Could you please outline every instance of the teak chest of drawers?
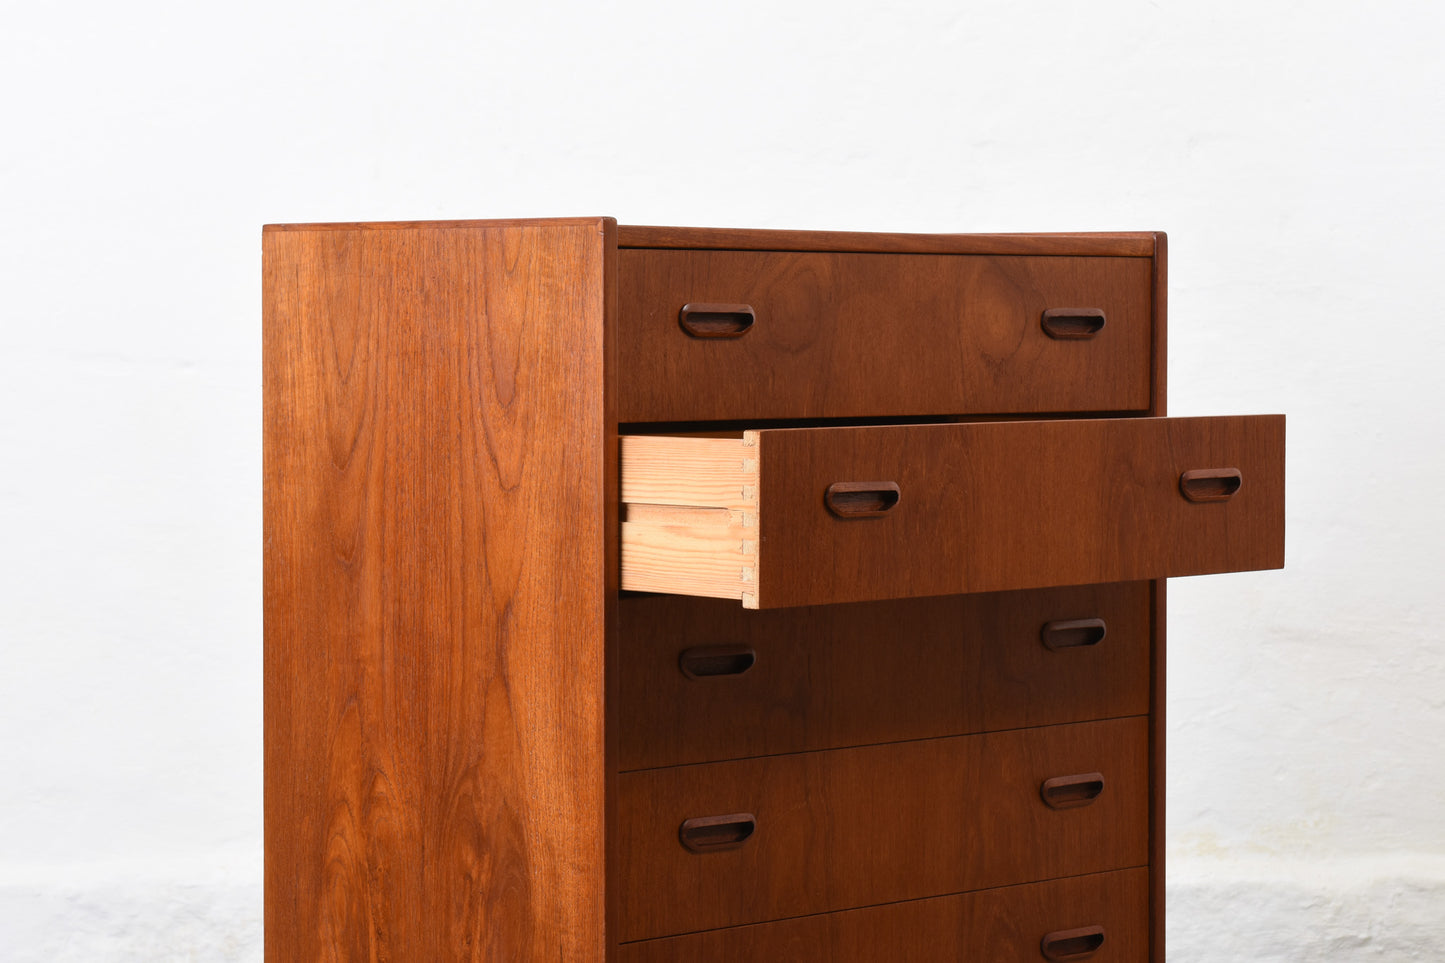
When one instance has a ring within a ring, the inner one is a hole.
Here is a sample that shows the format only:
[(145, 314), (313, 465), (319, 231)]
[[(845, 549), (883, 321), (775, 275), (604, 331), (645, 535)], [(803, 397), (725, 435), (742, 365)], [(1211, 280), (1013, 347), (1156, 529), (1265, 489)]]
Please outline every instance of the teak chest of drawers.
[(916, 236), (622, 227), (597, 219), (274, 226), (264, 231), (266, 940), (267, 960), (536, 961), (1155, 961), (1163, 959), (1164, 578), (1283, 565), (1283, 417), (1164, 418), (1165, 251), (1163, 234)]

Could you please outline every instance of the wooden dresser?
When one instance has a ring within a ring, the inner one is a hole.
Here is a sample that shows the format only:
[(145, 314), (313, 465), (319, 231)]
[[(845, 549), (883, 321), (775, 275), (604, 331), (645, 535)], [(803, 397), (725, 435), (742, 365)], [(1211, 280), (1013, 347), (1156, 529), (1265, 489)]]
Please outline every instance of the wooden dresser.
[(928, 236), (628, 227), (594, 219), (273, 226), (264, 230), (266, 942), (267, 961), (908, 961), (1163, 960), (1164, 578), (1283, 565), (1283, 417), (1165, 418), (1165, 245), (1162, 233)]

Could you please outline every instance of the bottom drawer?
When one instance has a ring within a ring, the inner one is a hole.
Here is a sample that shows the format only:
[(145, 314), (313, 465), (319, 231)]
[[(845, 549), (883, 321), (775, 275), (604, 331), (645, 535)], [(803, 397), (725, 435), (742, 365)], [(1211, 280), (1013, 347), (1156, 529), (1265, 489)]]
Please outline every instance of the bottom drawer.
[(750, 961), (830, 961), (834, 963), (936, 963), (941, 960), (973, 960), (1000, 963), (1021, 961), (1076, 960), (1092, 963), (1143, 963), (1148, 957), (1148, 870), (1135, 869), (879, 906), (625, 944), (618, 948), (617, 963), (746, 963)]

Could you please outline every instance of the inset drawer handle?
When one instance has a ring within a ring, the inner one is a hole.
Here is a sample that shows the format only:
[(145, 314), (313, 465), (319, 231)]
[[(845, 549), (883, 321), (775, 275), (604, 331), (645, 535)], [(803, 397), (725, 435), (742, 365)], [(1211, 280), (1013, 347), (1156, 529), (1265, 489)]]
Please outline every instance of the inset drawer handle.
[(726, 815), (688, 819), (683, 822), (679, 830), (679, 838), (684, 847), (696, 854), (729, 850), (739, 847), (752, 836), (756, 828), (756, 819), (751, 813), (738, 813)]
[(1180, 490), (1184, 497), (1193, 502), (1213, 502), (1226, 501), (1238, 491), (1242, 484), (1242, 475), (1238, 469), (1230, 468), (1185, 471), (1180, 477), (1179, 484)]
[(898, 504), (901, 494), (898, 484), (888, 481), (874, 482), (841, 482), (830, 485), (825, 492), (825, 504), (830, 512), (840, 518), (850, 519), (881, 516)]
[(1044, 310), (1041, 321), (1043, 330), (1050, 338), (1062, 340), (1076, 340), (1092, 338), (1104, 328), (1106, 322), (1104, 310), (1096, 308), (1059, 308)]
[(1094, 646), (1104, 640), (1107, 631), (1105, 622), (1098, 618), (1051, 621), (1041, 627), (1041, 640), (1046, 647), (1055, 651), (1068, 648)]
[(715, 677), (739, 676), (751, 669), (756, 661), (755, 649), (741, 645), (730, 645), (689, 648), (679, 655), (679, 667), (683, 675), (692, 680)]
[(1105, 943), (1105, 933), (1103, 927), (1099, 926), (1086, 927), (1049, 933), (1041, 939), (1041, 949), (1043, 956), (1049, 961), (1065, 961), (1084, 960), (1091, 956)]
[(1044, 802), (1053, 809), (1063, 809), (1081, 807), (1091, 803), (1104, 791), (1104, 777), (1100, 772), (1050, 778), (1041, 784), (1040, 795)]
[(755, 312), (751, 306), (743, 304), (688, 303), (679, 310), (679, 323), (685, 332), (694, 338), (736, 338), (746, 333), (755, 322)]

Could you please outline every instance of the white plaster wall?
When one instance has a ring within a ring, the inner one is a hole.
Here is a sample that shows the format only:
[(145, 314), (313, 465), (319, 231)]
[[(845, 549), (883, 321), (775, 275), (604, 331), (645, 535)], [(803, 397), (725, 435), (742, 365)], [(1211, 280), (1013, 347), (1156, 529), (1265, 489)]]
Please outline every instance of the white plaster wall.
[(1442, 290), (1442, 8), (1425, 2), (844, 2), (618, 3), (269, 2), (7, 4), (0, 25), (0, 782), (0, 960), (259, 960), (261, 800), (259, 228), (262, 222), (606, 214), (634, 223), (925, 231), (1164, 229), (1171, 233), (1171, 414), (1289, 413), (1288, 569), (1173, 583), (1170, 596), (1169, 944), (1171, 960), (1438, 960), (1445, 952), (1445, 594), (1441, 588), (1445, 294)]

